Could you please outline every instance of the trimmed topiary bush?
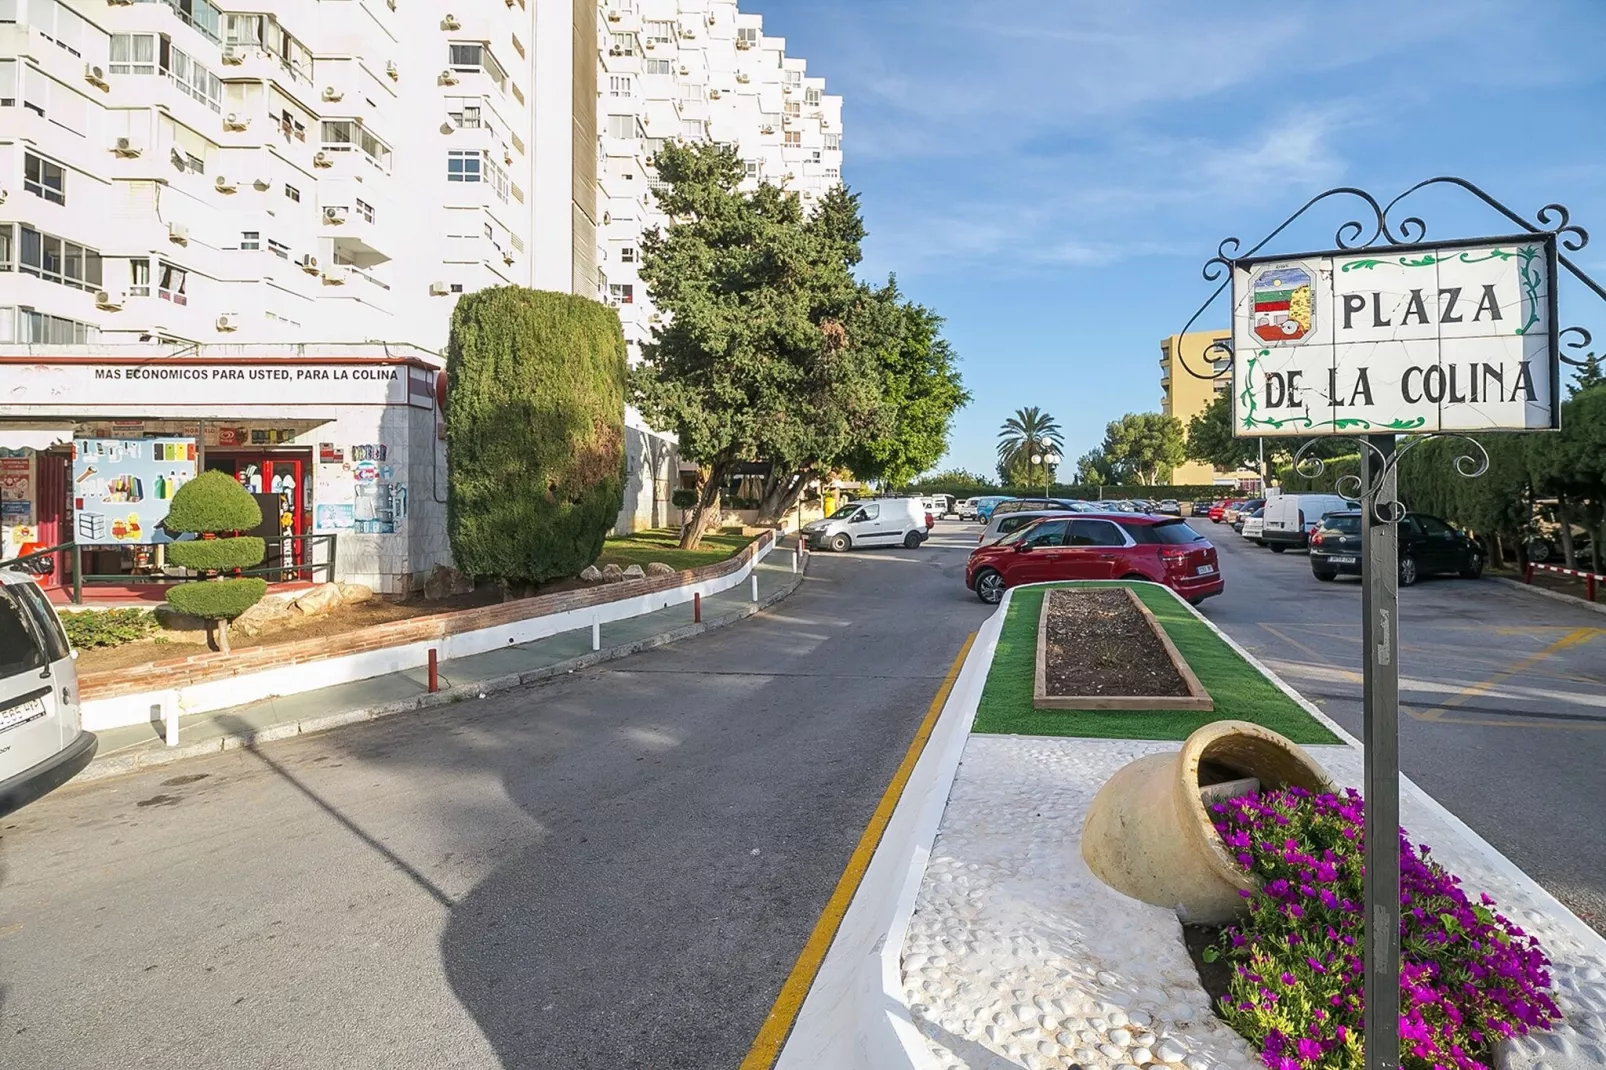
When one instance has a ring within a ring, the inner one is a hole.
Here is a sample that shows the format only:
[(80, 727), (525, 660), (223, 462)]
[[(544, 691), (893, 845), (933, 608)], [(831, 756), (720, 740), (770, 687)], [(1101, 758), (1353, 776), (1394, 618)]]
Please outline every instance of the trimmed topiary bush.
[(623, 504), (624, 462), (625, 346), (617, 314), (611, 307), (579, 296), (499, 286), (463, 296), (454, 310), (448, 354), (447, 436), (448, 448), (448, 530), (455, 564), (463, 573), (524, 584), (575, 575), (597, 558)]
[(244, 613), (266, 594), (266, 582), (259, 578), (217, 578), (217, 574), (238, 571), (261, 563), (266, 548), (261, 538), (234, 534), (261, 525), (261, 511), (254, 497), (232, 477), (223, 472), (206, 472), (178, 489), (164, 525), (171, 533), (200, 535), (199, 539), (174, 542), (167, 547), (167, 558), (179, 566), (195, 570), (211, 578), (170, 588), (165, 599), (174, 610), (213, 622), (218, 648), (229, 652), (228, 622)]

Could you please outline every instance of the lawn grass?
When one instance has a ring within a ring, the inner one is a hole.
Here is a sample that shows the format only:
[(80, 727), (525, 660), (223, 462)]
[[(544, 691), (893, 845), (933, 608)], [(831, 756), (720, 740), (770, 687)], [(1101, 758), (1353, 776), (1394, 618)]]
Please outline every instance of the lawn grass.
[(1301, 744), (1333, 744), (1339, 739), (1245, 661), (1168, 592), (1152, 585), (1111, 583), (1095, 586), (1131, 586), (1152, 612), (1215, 702), (1215, 711), (1139, 710), (1038, 710), (1033, 707), (1036, 644), (1039, 616), (1046, 587), (1015, 590), (978, 708), (973, 730), (982, 733), (1072, 737), (1183, 740), (1202, 725), (1231, 718), (1265, 726)]
[(599, 568), (611, 563), (623, 568), (640, 564), (644, 569), (650, 562), (661, 562), (676, 570), (691, 569), (723, 560), (737, 553), (754, 540), (754, 536), (743, 535), (741, 528), (727, 528), (705, 535), (697, 551), (678, 549), (679, 528), (657, 528), (607, 539), (602, 553), (595, 563)]

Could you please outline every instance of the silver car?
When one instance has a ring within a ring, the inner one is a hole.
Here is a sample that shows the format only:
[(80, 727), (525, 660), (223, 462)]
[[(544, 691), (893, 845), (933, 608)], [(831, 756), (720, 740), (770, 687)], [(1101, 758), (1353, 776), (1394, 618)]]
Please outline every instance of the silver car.
[(1039, 520), (1050, 517), (1065, 516), (1081, 510), (1067, 509), (1047, 509), (1043, 510), (1025, 510), (1003, 513), (995, 513), (978, 538), (978, 546), (986, 546), (997, 542), (1016, 531)]

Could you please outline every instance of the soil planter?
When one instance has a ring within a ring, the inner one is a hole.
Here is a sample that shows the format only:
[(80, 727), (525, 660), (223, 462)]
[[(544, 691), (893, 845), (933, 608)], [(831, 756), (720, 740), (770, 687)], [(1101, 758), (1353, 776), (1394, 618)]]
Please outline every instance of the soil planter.
[(1153, 905), (1174, 909), (1185, 924), (1224, 925), (1242, 914), (1245, 900), (1239, 892), (1256, 890), (1254, 879), (1241, 868), (1219, 838), (1202, 796), (1211, 786), (1236, 781), (1256, 781), (1262, 791), (1296, 785), (1318, 794), (1335, 790), (1322, 769), (1298, 745), (1276, 733), (1246, 722), (1221, 720), (1197, 730), (1184, 743), (1180, 751), (1145, 756), (1118, 770), (1094, 797), (1083, 829), (1080, 854), (1094, 875), (1119, 892)]
[(1058, 588), (1047, 591), (1043, 599), (1037, 638), (1034, 704), (1039, 709), (1091, 710), (1156, 709), (1212, 711), (1215, 704), (1151, 612), (1130, 588)]

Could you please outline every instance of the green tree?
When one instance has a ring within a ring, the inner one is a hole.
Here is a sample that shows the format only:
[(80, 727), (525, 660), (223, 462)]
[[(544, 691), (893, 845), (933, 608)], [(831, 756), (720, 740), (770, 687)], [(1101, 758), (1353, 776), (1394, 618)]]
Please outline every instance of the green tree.
[(622, 506), (624, 471), (625, 344), (615, 310), (584, 297), (505, 286), (463, 295), (453, 313), (447, 359), (448, 533), (456, 566), (471, 574), (526, 585), (574, 575), (597, 558)]
[(1602, 363), (1598, 355), (1592, 352), (1587, 354), (1583, 365), (1578, 371), (1570, 388), (1570, 396), (1575, 396), (1581, 392), (1606, 383), (1606, 372), (1603, 372)]
[(1102, 449), (1096, 448), (1085, 453), (1077, 459), (1077, 482), (1087, 485), (1109, 485), (1118, 482), (1114, 468), (1105, 455)]
[(720, 492), (738, 462), (768, 458), (781, 473), (811, 472), (829, 464), (859, 435), (879, 432), (887, 416), (878, 376), (865, 348), (855, 344), (843, 319), (871, 315), (851, 274), (864, 233), (856, 198), (838, 186), (806, 219), (797, 198), (768, 183), (742, 191), (745, 168), (735, 149), (711, 144), (668, 143), (654, 160), (664, 186), (657, 195), (660, 208), (675, 222), (644, 234), (641, 274), (667, 323), (656, 329), (631, 377), (632, 399), (651, 425), (676, 433), (682, 457), (699, 465), (699, 497), (680, 544), (694, 549), (720, 509)]
[(942, 318), (923, 306), (903, 301), (893, 278), (883, 288), (863, 293), (862, 299), (883, 311), (880, 331), (857, 331), (857, 315), (848, 322), (851, 342), (870, 351), (881, 378), (882, 396), (888, 408), (888, 423), (876, 433), (856, 443), (840, 460), (860, 478), (901, 487), (946, 454), (953, 415), (970, 400), (957, 367), (958, 357), (940, 333)]
[(1260, 449), (1255, 439), (1235, 438), (1231, 410), (1232, 402), (1229, 392), (1217, 393), (1205, 410), (1190, 419), (1186, 431), (1186, 459), (1207, 463), (1220, 470), (1229, 471), (1257, 468)]
[(1156, 413), (1129, 413), (1107, 425), (1102, 452), (1118, 474), (1141, 485), (1156, 485), (1169, 478), (1172, 469), (1186, 459), (1185, 436), (1181, 423), (1176, 418)]
[(1030, 485), (1043, 484), (1051, 478), (1051, 468), (1043, 462), (1032, 462), (1034, 456), (1042, 457), (1052, 453), (1063, 454), (1063, 433), (1054, 417), (1036, 407), (1025, 407), (1018, 410), (1002, 423), (997, 448), (999, 478), (1004, 485)]
[(948, 487), (972, 487), (993, 485), (993, 481), (982, 474), (956, 467), (943, 470), (921, 477), (914, 485), (922, 489), (941, 490)]
[(170, 587), (165, 600), (175, 611), (206, 620), (218, 648), (226, 654), (230, 651), (228, 624), (262, 599), (266, 591), (266, 581), (258, 577), (230, 577), (226, 575), (260, 564), (266, 549), (262, 538), (237, 534), (254, 529), (262, 523), (261, 511), (254, 497), (227, 473), (208, 471), (181, 486), (173, 498), (164, 526), (171, 534), (194, 534), (201, 538), (172, 542), (165, 553), (173, 564), (202, 573), (204, 580)]

